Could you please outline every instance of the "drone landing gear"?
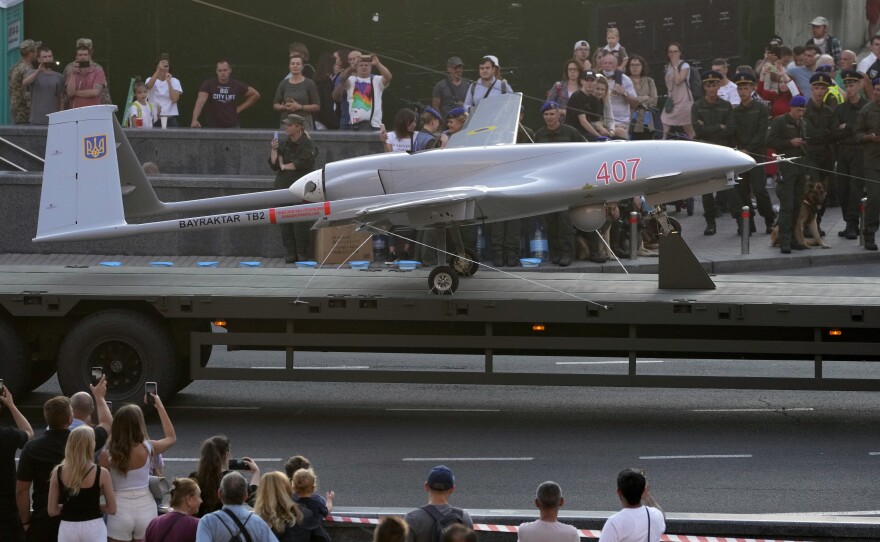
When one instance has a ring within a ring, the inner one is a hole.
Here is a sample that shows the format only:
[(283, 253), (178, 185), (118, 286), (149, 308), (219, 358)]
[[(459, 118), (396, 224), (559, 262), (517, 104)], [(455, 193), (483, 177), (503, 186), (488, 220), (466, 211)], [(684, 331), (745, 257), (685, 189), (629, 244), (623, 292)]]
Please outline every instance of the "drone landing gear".
[(458, 226), (452, 226), (450, 231), (454, 248), (455, 255), (446, 255), (446, 241), (447, 225), (434, 225), (434, 237), (437, 244), (437, 262), (446, 261), (448, 265), (439, 265), (430, 273), (428, 281), (431, 292), (440, 295), (450, 295), (455, 292), (459, 284), (459, 276), (466, 277), (472, 276), (476, 273), (479, 266), (476, 255), (473, 251), (465, 249)]

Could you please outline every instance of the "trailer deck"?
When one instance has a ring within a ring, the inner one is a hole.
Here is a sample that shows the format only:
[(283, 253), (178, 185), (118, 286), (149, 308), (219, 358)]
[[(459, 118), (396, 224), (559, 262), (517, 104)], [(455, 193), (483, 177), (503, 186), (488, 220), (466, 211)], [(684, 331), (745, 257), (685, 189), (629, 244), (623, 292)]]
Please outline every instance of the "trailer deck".
[[(715, 276), (716, 290), (660, 290), (655, 275), (569, 274), (482, 272), (464, 280), (452, 296), (431, 295), (426, 288), (427, 271), (189, 268), (2, 266), (0, 270), (0, 303), (7, 319), (29, 345), (32, 361), (64, 356), (59, 344), (97, 313), (112, 312), (103, 325), (112, 327), (113, 315), (124, 310), (158, 323), (173, 336), (179, 383), (197, 379), (451, 383), (765, 389), (880, 390), (880, 379), (823, 378), (823, 363), (831, 360), (880, 361), (880, 279), (742, 276)], [(426, 367), (410, 371), (297, 369), (295, 361), (296, 350), (473, 354), (485, 356), (484, 371), (455, 372)], [(648, 356), (713, 359), (803, 360), (814, 365), (812, 378), (639, 375), (635, 361)], [(630, 361), (628, 374), (542, 374), (495, 371), (492, 357), (501, 354), (552, 356), (623, 356)], [(222, 344), (235, 349), (286, 350), (286, 368), (260, 370), (212, 367), (205, 350)], [(107, 331), (101, 340), (133, 343), (131, 357), (143, 353), (137, 343)], [(222, 321), (226, 332), (211, 332), (206, 323)], [(72, 379), (59, 365), (59, 381)], [(139, 381), (149, 377), (145, 367)]]

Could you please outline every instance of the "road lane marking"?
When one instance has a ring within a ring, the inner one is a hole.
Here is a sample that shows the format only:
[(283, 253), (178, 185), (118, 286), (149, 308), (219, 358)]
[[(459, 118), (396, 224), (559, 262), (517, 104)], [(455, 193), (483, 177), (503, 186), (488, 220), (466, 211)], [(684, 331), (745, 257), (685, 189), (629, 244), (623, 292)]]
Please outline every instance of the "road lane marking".
[[(336, 370), (349, 369), (369, 369), (369, 366), (298, 366), (294, 365), (293, 369), (308, 369), (312, 370), (319, 369), (332, 369)], [(282, 366), (255, 366), (251, 369), (286, 369), (286, 367)]]
[[(189, 462), (199, 462), (200, 458), (184, 458), (162, 457), (163, 462), (182, 462), (180, 463)], [(256, 462), (278, 462), (282, 461), (282, 458), (251, 458)]]
[(681, 455), (659, 456), (640, 456), (639, 460), (652, 460), (675, 459), (720, 459), (743, 458), (749, 458), (753, 457), (752, 454), (726, 454), (722, 455)]
[[(603, 365), (610, 364), (627, 365), (631, 362), (627, 361), (616, 360), (618, 361), (560, 361), (554, 362), (558, 365)], [(637, 361), (636, 364), (657, 363), (664, 363), (661, 361)]]
[(435, 462), (458, 461), (531, 461), (535, 459), (532, 457), (459, 457), (455, 458), (451, 457), (437, 457), (415, 458), (412, 457), (408, 458), (402, 458), (402, 461), (407, 462)]
[(500, 412), (500, 409), (475, 409), (453, 408), (386, 408), (385, 411), (402, 411), (425, 412)]
[(741, 408), (719, 409), (695, 409), (691, 412), (782, 412), (805, 411), (814, 411), (814, 407), (805, 407), (787, 408), (781, 407), (783, 408)]
[(871, 456), (880, 455), (880, 452), (869, 452), (870, 457)]

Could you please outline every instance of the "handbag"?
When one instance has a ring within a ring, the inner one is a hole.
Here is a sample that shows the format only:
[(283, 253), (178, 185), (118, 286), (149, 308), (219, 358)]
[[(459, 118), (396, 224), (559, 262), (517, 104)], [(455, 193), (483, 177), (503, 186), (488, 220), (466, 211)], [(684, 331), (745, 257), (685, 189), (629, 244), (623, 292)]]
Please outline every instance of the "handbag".
[(158, 500), (161, 499), (171, 491), (172, 485), (170, 481), (164, 477), (161, 466), (159, 467), (155, 457), (150, 448), (150, 454), (152, 467), (152, 471), (156, 474), (151, 474), (148, 479), (149, 489), (154, 498)]
[(671, 98), (667, 98), (667, 99), (664, 105), (664, 112), (668, 113), (672, 113), (674, 109), (674, 102)]

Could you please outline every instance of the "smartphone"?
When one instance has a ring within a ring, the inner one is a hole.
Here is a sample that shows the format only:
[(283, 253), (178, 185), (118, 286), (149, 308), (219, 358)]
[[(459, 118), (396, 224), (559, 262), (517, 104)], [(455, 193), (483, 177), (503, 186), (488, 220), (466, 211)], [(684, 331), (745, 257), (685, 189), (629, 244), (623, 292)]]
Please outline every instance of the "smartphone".
[(238, 471), (243, 470), (249, 470), (247, 464), (243, 460), (237, 459), (231, 459), (229, 462), (229, 470), (234, 470)]
[(165, 52), (160, 54), (160, 60), (164, 61), (168, 61), (170, 58), (170, 57), (169, 53)]
[(78, 67), (81, 68), (89, 68), (90, 66), (90, 61), (78, 61)]
[(104, 374), (103, 367), (91, 367), (91, 382), (93, 386), (96, 386)]
[(279, 139), (279, 132), (277, 131), (275, 131), (273, 136), (273, 140), (276, 141), (280, 140)]
[(0, 379), (0, 395), (5, 396), (6, 394), (6, 390), (3, 381), (3, 379)]
[(110, 410), (112, 413), (112, 408), (113, 402), (108, 400), (106, 401), (105, 401), (107, 405), (109, 411)]
[(361, 57), (361, 61), (364, 62), (372, 62), (373, 56), (371, 55), (362, 55)]
[(155, 404), (153, 399), (152, 394), (157, 394), (157, 382), (145, 382), (145, 392), (147, 399), (148, 404)]

